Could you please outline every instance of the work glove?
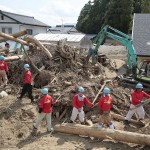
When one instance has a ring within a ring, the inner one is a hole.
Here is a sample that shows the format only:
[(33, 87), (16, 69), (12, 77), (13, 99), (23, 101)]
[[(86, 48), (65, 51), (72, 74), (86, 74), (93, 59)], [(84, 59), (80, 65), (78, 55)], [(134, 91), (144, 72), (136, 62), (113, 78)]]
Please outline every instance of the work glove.
[(42, 108), (39, 108), (39, 111), (37, 112), (41, 113), (42, 112)]

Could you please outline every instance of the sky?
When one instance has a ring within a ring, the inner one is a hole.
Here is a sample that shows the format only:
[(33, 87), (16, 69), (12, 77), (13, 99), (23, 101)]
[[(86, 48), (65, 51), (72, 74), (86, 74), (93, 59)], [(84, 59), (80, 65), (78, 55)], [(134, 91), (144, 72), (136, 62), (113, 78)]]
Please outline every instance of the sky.
[(89, 0), (0, 0), (0, 10), (6, 11), (19, 14), (30, 16), (32, 16), (36, 19), (41, 21), (51, 26), (59, 25), (63, 23), (63, 24), (67, 24), (67, 23), (71, 24), (76, 23), (81, 10), (83, 7)]

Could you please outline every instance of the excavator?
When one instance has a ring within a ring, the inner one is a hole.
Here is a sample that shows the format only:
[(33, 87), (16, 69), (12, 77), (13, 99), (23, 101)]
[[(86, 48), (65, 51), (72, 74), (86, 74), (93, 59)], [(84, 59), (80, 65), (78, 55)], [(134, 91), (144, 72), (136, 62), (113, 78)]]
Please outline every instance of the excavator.
[[(130, 81), (131, 79), (131, 83), (133, 81), (138, 82), (138, 81), (146, 83), (144, 84), (149, 84), (150, 82), (150, 60), (145, 60), (141, 63), (143, 64), (138, 64), (136, 52), (134, 48), (132, 39), (129, 36), (122, 32), (108, 25), (106, 25), (98, 34), (94, 40), (93, 41), (93, 45), (95, 45), (95, 47), (91, 56), (92, 56), (92, 60), (97, 60), (98, 52), (99, 47), (105, 43), (105, 39), (108, 38), (110, 38), (120, 43), (124, 46), (125, 46), (128, 52), (128, 56), (127, 63), (128, 71), (133, 75), (127, 76), (122, 76), (122, 79), (125, 80)], [(93, 61), (95, 62), (97, 61)]]

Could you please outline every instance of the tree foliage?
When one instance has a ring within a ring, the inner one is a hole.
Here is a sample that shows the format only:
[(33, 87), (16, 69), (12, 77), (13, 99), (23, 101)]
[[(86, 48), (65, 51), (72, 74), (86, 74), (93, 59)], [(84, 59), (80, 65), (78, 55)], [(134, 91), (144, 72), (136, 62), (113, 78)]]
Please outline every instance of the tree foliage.
[(82, 9), (78, 18), (77, 24), (76, 26), (78, 30), (84, 33), (92, 34), (96, 34), (100, 31), (103, 26), (107, 24), (113, 26), (113, 27), (126, 33), (128, 33), (130, 30), (133, 18), (133, 14), (136, 13), (150, 13), (150, 0), (93, 0), (93, 2), (89, 1)]

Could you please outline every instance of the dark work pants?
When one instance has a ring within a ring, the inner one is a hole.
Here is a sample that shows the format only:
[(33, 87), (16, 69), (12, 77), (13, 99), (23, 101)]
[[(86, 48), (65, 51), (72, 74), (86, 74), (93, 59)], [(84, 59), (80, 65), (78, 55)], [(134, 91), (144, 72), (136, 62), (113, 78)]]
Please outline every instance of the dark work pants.
[(20, 97), (21, 99), (26, 93), (27, 91), (28, 93), (28, 95), (31, 100), (31, 102), (33, 102), (32, 89), (32, 85), (30, 84), (24, 84)]

